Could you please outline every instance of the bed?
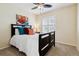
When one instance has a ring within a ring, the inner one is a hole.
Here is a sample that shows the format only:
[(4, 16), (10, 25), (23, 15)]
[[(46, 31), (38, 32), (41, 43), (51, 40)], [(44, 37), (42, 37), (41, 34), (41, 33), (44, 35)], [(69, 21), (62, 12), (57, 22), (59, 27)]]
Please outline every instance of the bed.
[[(41, 34), (37, 33), (33, 35), (15, 35), (15, 30), (14, 26), (17, 26), (13, 24), (11, 26), (11, 37), (12, 37), (10, 41), (10, 43), (13, 47), (14, 46), (19, 49), (19, 51), (25, 52), (24, 53), (28, 56), (43, 56), (48, 52), (51, 47), (55, 47), (55, 31), (47, 33), (45, 33)], [(21, 26), (22, 26), (22, 25), (21, 24)]]

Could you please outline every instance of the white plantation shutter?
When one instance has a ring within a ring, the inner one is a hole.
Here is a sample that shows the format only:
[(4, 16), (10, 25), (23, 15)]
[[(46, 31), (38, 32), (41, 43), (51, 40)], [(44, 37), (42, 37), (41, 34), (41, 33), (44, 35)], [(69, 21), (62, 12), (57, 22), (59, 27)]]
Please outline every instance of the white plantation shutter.
[(42, 33), (46, 33), (50, 32), (55, 31), (56, 27), (56, 20), (55, 16), (50, 16), (46, 17), (43, 17), (42, 24)]

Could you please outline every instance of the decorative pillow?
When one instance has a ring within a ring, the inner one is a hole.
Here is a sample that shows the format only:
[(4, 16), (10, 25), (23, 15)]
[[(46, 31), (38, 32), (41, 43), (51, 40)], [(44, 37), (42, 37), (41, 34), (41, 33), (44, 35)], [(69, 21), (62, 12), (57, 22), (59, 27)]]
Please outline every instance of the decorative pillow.
[(18, 22), (22, 24), (25, 23), (26, 20), (22, 19), (19, 19)]
[(27, 22), (25, 22), (24, 25), (26, 25), (26, 26), (30, 24)]
[(25, 16), (20, 15), (16, 15), (17, 23), (18, 24), (25, 24), (23, 23), (28, 22), (28, 18)]
[(29, 33), (29, 35), (33, 35), (34, 33), (33, 34), (33, 29), (28, 29)]
[(18, 22), (22, 24), (26, 22), (26, 17), (24, 16), (20, 16), (20, 19), (19, 17)]
[(32, 26), (30, 25), (25, 25), (24, 27), (29, 29), (30, 28), (31, 30)]
[(24, 29), (23, 27), (17, 27), (20, 35), (21, 35), (25, 34)]
[(25, 34), (29, 34), (29, 32), (28, 28), (24, 28)]

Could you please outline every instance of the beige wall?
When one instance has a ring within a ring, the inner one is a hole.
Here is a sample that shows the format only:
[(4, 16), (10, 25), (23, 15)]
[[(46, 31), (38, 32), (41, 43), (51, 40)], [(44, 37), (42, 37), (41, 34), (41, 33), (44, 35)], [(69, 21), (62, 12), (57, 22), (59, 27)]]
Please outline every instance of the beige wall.
[[(70, 45), (76, 46), (76, 30), (77, 26), (76, 22), (77, 24), (76, 18), (77, 20), (77, 5), (75, 4), (68, 6), (57, 9), (53, 10), (50, 12), (49, 12), (42, 14), (42, 18), (48, 16), (56, 16), (56, 42), (58, 42)], [(40, 23), (41, 19), (40, 15), (39, 14), (38, 16), (37, 14), (36, 19), (37, 24), (42, 24)]]
[(77, 4), (77, 48), (79, 52), (79, 4)]
[(34, 15), (33, 15), (29, 13), (28, 14), (26, 9), (26, 11), (21, 9), (25, 9), (23, 8), (19, 9), (19, 8), (11, 4), (0, 4), (0, 49), (3, 48), (7, 47), (8, 45), (9, 47), (9, 41), (11, 38), (10, 39), (11, 35), (11, 26), (10, 28), (11, 24), (16, 23), (16, 14), (18, 14), (28, 16), (30, 21), (29, 20), (30, 24), (34, 24)]

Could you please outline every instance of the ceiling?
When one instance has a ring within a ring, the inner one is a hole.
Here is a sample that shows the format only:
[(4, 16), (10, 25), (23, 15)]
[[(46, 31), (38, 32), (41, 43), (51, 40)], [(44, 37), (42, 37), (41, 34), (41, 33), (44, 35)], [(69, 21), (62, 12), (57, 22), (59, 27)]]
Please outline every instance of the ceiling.
[(42, 8), (41, 12), (39, 8), (34, 10), (30, 9), (33, 8), (35, 5), (32, 3), (15, 3), (13, 4), (11, 5), (18, 7), (16, 8), (22, 9), (26, 11), (26, 9), (28, 13), (29, 12), (36, 15), (39, 14), (41, 13), (39, 12), (43, 13), (53, 10), (59, 8), (71, 5), (74, 3), (49, 3), (53, 6), (50, 8)]

